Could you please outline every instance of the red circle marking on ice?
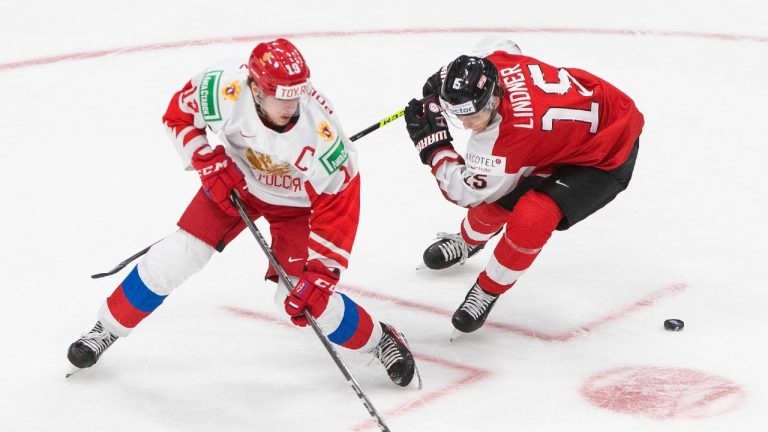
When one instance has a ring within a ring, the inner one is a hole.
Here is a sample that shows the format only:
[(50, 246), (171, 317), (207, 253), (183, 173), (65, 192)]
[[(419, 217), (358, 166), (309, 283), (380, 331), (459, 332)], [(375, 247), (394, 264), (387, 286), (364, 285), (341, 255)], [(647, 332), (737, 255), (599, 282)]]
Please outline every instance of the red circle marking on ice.
[(581, 389), (582, 394), (595, 406), (622, 413), (644, 416), (655, 419), (696, 419), (716, 416), (734, 411), (742, 406), (746, 399), (745, 393), (738, 385), (724, 378), (691, 369), (656, 367), (622, 367), (601, 372), (587, 379)]

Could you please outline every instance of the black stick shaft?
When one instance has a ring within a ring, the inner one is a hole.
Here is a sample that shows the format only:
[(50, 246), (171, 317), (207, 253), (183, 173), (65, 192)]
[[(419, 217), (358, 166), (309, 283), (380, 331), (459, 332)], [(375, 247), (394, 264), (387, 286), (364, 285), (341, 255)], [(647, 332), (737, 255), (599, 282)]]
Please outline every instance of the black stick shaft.
[[(331, 343), (319, 327), (314, 318), (306, 310), (302, 313), (325, 348), (345, 378), (357, 395), (382, 432), (390, 432), (388, 427), (358, 383)], [(289, 277), (272, 252), (268, 244), (248, 215), (236, 193), (233, 191), (231, 197), (232, 202), (237, 209), (241, 218), (256, 239), (259, 245), (276, 271), (280, 281), (289, 293), (293, 285), (290, 281)]]
[(160, 241), (159, 240), (154, 243), (121, 262), (112, 269), (106, 272), (102, 273), (98, 273), (90, 276), (95, 279), (101, 278), (112, 275), (118, 272), (124, 268), (128, 264), (143, 255), (155, 244)]

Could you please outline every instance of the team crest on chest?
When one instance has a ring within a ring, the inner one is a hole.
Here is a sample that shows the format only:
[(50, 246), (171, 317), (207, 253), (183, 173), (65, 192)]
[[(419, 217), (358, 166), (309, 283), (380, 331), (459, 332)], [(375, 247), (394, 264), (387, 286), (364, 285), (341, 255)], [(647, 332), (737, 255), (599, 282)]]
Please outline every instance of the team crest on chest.
[(291, 165), (287, 163), (281, 163), (277, 164), (273, 163), (270, 156), (262, 153), (256, 152), (249, 148), (246, 152), (246, 156), (250, 164), (255, 170), (272, 175), (284, 175), (291, 171)]
[(234, 102), (238, 100), (241, 90), (240, 82), (237, 80), (233, 80), (226, 85), (221, 91), (221, 94), (224, 99)]
[(324, 121), (319, 123), (317, 130), (318, 134), (325, 142), (332, 142), (335, 138), (335, 134), (328, 123)]

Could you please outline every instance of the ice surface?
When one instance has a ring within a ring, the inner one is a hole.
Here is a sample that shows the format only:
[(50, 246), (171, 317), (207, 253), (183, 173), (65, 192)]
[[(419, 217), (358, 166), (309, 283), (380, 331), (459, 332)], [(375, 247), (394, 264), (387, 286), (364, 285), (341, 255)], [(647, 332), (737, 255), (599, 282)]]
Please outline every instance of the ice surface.
[[(87, 275), (106, 269), (173, 230), (199, 180), (182, 168), (159, 123), (170, 97), (190, 77), (216, 59), (247, 55), (256, 40), (289, 34), (308, 59), (314, 83), (332, 99), (349, 135), (399, 110), (419, 92), (424, 78), (489, 33), (508, 34), (529, 54), (552, 64), (585, 68), (617, 85), (634, 99), (647, 118), (632, 186), (604, 210), (567, 232), (556, 233), (530, 271), (497, 304), (485, 329), (450, 343), (450, 317), (490, 255), (489, 247), (463, 266), (443, 272), (414, 269), (437, 231), (455, 231), (464, 212), (444, 200), (412, 149), (401, 120), (358, 141), (363, 184), (362, 220), (351, 264), (341, 284), (379, 319), (395, 324), (407, 336), (418, 358), (425, 384), (423, 391), (393, 387), (378, 364), (347, 350), (341, 354), (393, 431), (762, 431), (768, 422), (766, 239), (768, 187), (763, 175), (768, 153), (765, 135), (768, 53), (764, 3), (755, 1), (716, 6), (693, 2), (507, 2), (330, 2), (153, 2), (142, 0), (125, 3), (32, 1), (0, 7), (0, 117), (3, 123), (0, 180), (0, 255), (2, 259), (0, 431), (208, 431), (373, 430), (368, 415), (312, 333), (288, 326), (272, 303), (272, 287), (261, 282), (266, 260), (247, 231), (170, 297), (131, 337), (119, 340), (95, 367), (65, 381), (67, 345), (94, 324), (98, 305), (124, 275), (93, 281)], [(663, 331), (666, 317), (686, 320), (683, 332)]]

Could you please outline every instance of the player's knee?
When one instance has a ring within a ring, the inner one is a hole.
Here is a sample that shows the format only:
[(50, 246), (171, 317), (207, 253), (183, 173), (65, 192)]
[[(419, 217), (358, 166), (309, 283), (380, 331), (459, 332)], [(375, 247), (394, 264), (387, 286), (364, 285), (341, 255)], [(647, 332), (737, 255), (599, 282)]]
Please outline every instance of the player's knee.
[(530, 191), (523, 196), (515, 207), (508, 221), (505, 235), (507, 239), (522, 248), (533, 249), (539, 248), (545, 244), (563, 216), (562, 211), (552, 198), (542, 192)]
[(190, 276), (203, 268), (209, 260), (214, 252), (213, 248), (184, 230), (179, 230), (151, 247), (139, 264), (139, 274), (145, 285), (158, 295), (167, 295), (182, 283)]
[(509, 216), (510, 211), (498, 205), (492, 204), (487, 204), (481, 205), (469, 209), (467, 219), (469, 220), (473, 227), (481, 228), (484, 226), (495, 226), (506, 221)]

